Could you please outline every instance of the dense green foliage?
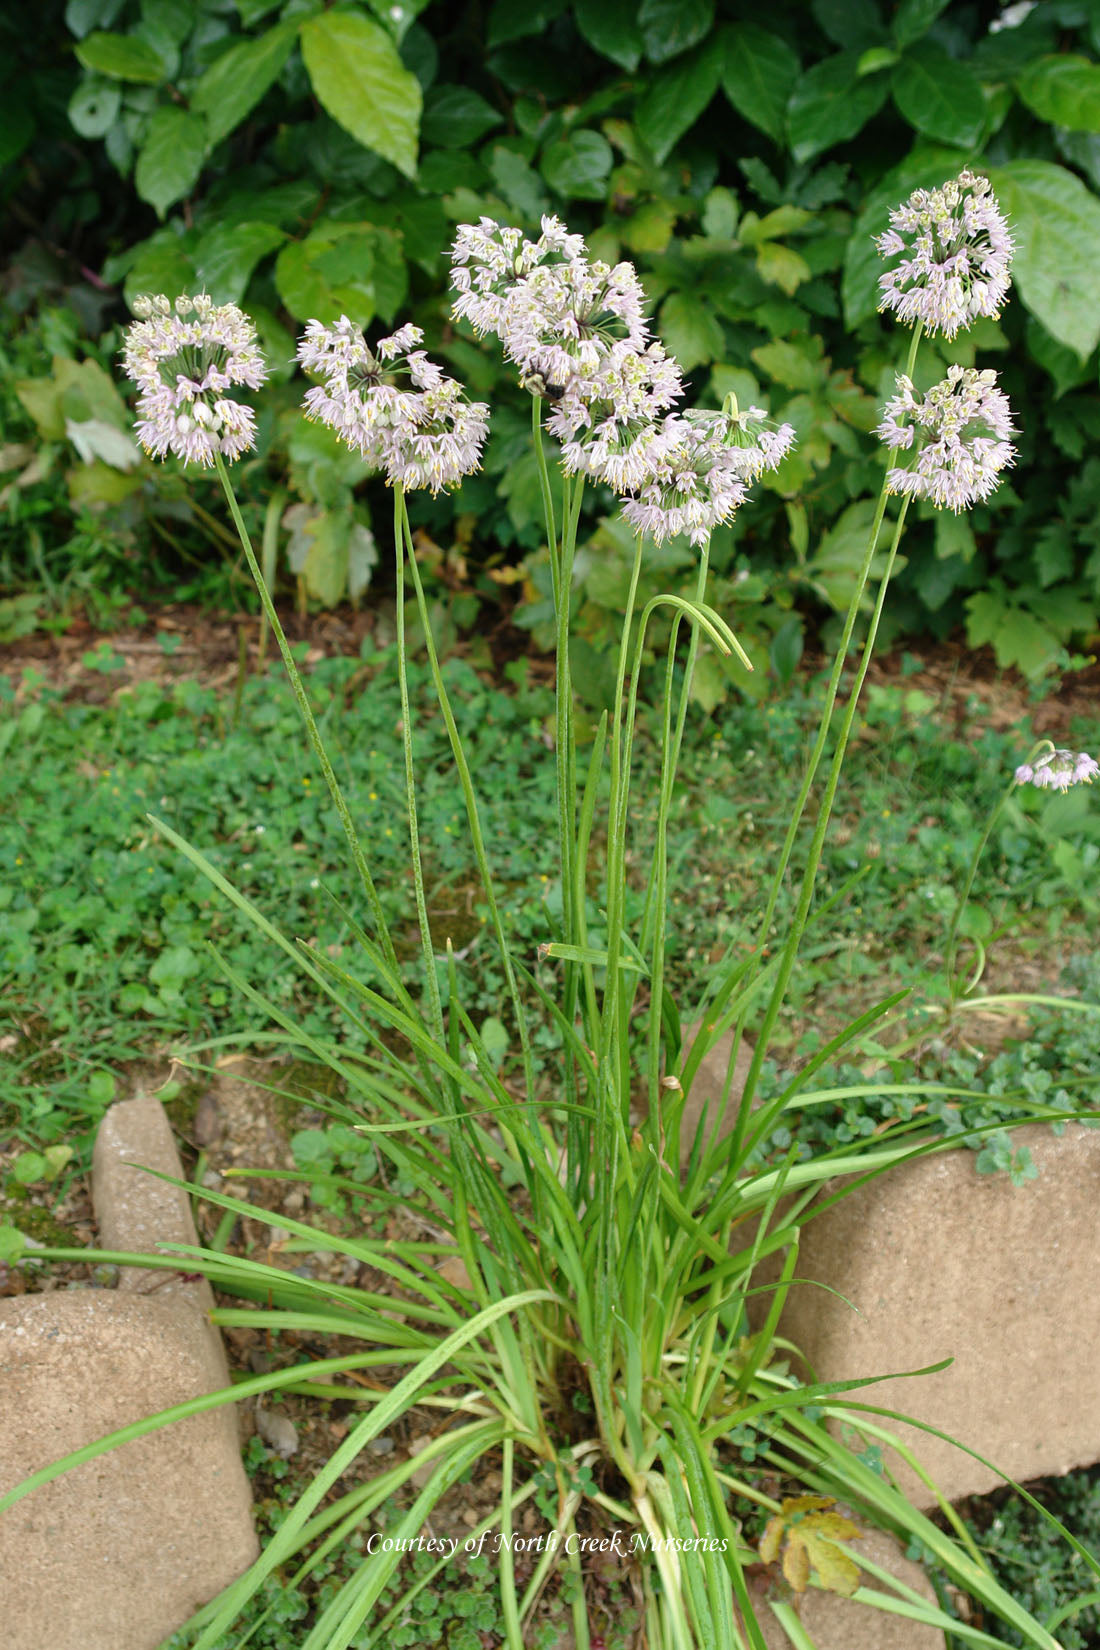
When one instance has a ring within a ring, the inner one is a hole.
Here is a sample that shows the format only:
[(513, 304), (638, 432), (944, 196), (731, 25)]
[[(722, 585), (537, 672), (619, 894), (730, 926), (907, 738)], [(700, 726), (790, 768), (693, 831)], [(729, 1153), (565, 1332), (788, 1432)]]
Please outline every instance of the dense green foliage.
[[(979, 161), (992, 178), (1018, 238), (1017, 302), (955, 347), (923, 349), (917, 377), (939, 377), (944, 356), (996, 364), (1018, 411), (1026, 490), (1008, 485), (969, 517), (911, 517), (893, 625), (943, 633), (965, 619), (971, 644), (993, 643), (999, 661), (1041, 675), (1095, 631), (1100, 598), (1100, 460), (1086, 455), (1100, 426), (1094, 274), (1100, 254), (1100, 10), (1093, 0), (1048, 0), (1027, 12), (936, 0), (780, 0), (765, 13), (738, 0), (496, 0), (491, 4), (344, 4), (326, 11), (318, 0), (73, 0), (10, 28), (0, 159), (14, 220), (46, 226), (13, 255), (11, 286), (23, 323), (5, 348), (19, 381), (7, 392), (4, 578), (17, 589), (103, 565), (105, 537), (128, 556), (202, 554), (207, 488), (141, 459), (126, 437), (126, 411), (99, 368), (117, 347), (125, 294), (197, 289), (244, 302), (256, 319), (283, 388), (264, 413), (260, 451), (240, 475), (257, 529), (273, 483), (280, 489), (269, 524), (310, 594), (328, 602), (366, 587), (376, 557), (369, 522), (380, 493), (359, 462), (302, 419), (289, 377), (295, 329), (310, 316), (385, 326), (407, 316), (496, 414), (484, 471), (452, 499), (419, 503), (419, 524), (476, 598), (493, 600), (525, 559), (521, 620), (543, 636), (548, 578), (525, 400), (495, 354), (449, 324), (446, 255), (455, 224), (485, 214), (529, 225), (548, 210), (587, 232), (596, 254), (638, 262), (662, 333), (704, 403), (733, 390), (797, 425), (799, 448), (714, 544), (714, 600), (742, 632), (787, 656), (799, 646), (790, 608), (843, 605), (882, 472), (872, 431), (899, 343), (875, 312), (876, 257), (870, 238), (903, 195)], [(606, 495), (590, 499), (578, 643), (581, 691), (604, 698), (602, 657), (623, 601), (625, 536)], [(696, 691), (712, 704), (744, 673), (706, 659)], [(650, 559), (648, 577), (667, 586), (693, 559), (680, 543)]]
[[(28, 1145), (84, 1136), (113, 1096), (111, 1069), (147, 1051), (215, 1035), (262, 1036), (267, 1016), (228, 985), (207, 946), (211, 941), (234, 969), (320, 1037), (332, 1030), (326, 1009), (145, 819), (151, 812), (203, 847), (218, 868), (288, 931), (351, 960), (356, 948), (340, 906), (358, 911), (354, 882), (341, 858), (341, 831), (298, 740), (298, 710), (279, 676), (249, 681), (239, 704), (191, 681), (138, 683), (100, 705), (63, 701), (40, 683), (0, 679), (0, 1035), (8, 1036), (0, 1096)], [(795, 977), (783, 1043), (804, 1059), (818, 1047), (835, 1005), (904, 985), (942, 996), (936, 960), (971, 853), (1014, 764), (1027, 750), (1019, 732), (964, 727), (946, 739), (927, 693), (905, 683), (872, 687), (841, 818), (823, 868), (823, 892), (832, 892), (863, 866), (865, 873)], [(819, 680), (690, 728), (669, 847), (681, 888), (670, 917), (669, 966), (687, 1007), (713, 948), (753, 942), (758, 892), (786, 816), (774, 775), (787, 771), (820, 707)], [(510, 940), (530, 965), (553, 930), (561, 890), (548, 874), (547, 844), (555, 825), (550, 693), (517, 664), (510, 692), (491, 689), (465, 661), (446, 666), (456, 713), (478, 777), (487, 848), (501, 887)], [(1065, 795), (1016, 792), (984, 860), (962, 931), (991, 946), (1008, 934), (1046, 945), (1093, 919), (1100, 824), (1085, 787)], [(389, 655), (321, 661), (309, 687), (355, 818), (369, 835), (372, 862), (412, 980), (418, 953), (407, 876), (397, 685)], [(452, 937), (464, 1000), (487, 1046), (505, 1060), (516, 1053), (500, 965), (485, 933), (485, 912), (425, 668), (414, 662), (411, 675), (429, 913), (439, 941)], [(631, 899), (637, 916), (652, 846), (655, 746), (643, 736)], [(805, 1126), (810, 1144), (883, 1115), (872, 1107), (814, 1113)], [(104, 643), (85, 658), (111, 684), (125, 663)], [(534, 1036), (540, 1069), (558, 1042), (549, 1023)], [(1030, 1066), (1014, 1063), (1003, 1087), (1030, 1086)], [(605, 920), (593, 899), (588, 918), (597, 943)], [(1097, 747), (1096, 725), (1075, 730), (1083, 747)], [(1070, 1050), (1065, 1074), (1079, 1074), (1088, 1058)], [(974, 1071), (959, 1069), (954, 1080), (970, 1087)], [(334, 1140), (325, 1167), (342, 1167)]]

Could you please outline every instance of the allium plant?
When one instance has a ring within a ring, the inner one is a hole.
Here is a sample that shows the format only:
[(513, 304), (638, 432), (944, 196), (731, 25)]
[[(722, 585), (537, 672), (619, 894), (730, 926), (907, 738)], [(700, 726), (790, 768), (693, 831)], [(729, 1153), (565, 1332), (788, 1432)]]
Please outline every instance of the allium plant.
[[(476, 793), (435, 649), (405, 505), (407, 489), (455, 487), (476, 466), (488, 415), (426, 359), (415, 327), (370, 344), (352, 320), (308, 324), (298, 358), (315, 379), (304, 406), (383, 471), (392, 488), (407, 812), (421, 963), (413, 979), (401, 967), (360, 841), (245, 530), (219, 442), (179, 449), (179, 405), (222, 394), (233, 350), (177, 368), (188, 324), (201, 351), (212, 306), (152, 300), (126, 349), (146, 417), (165, 418), (161, 448), (216, 468), (360, 877), (363, 906), (347, 915), (363, 954), (357, 972), (290, 939), (164, 823), (161, 830), (334, 1006), (347, 1034), (331, 1043), (311, 1036), (245, 980), (234, 982), (346, 1087), (346, 1102), (314, 1101), (360, 1128), (411, 1196), (372, 1188), (378, 1211), (401, 1210), (413, 1237), (336, 1236), (214, 1191), (200, 1194), (220, 1208), (284, 1227), (288, 1250), (332, 1249), (357, 1259), (378, 1283), (338, 1287), (250, 1261), (176, 1246), (153, 1264), (194, 1269), (256, 1306), (216, 1312), (219, 1323), (342, 1335), (364, 1350), (255, 1377), (118, 1433), (22, 1485), (14, 1496), (106, 1446), (196, 1410), (286, 1386), (357, 1405), (363, 1413), (250, 1571), (202, 1613), (197, 1650), (210, 1650), (269, 1573), (319, 1536), (318, 1558), (400, 1491), (406, 1498), (381, 1547), (322, 1608), (300, 1650), (386, 1644), (431, 1572), (384, 1601), (404, 1541), (414, 1541), (446, 1490), (491, 1455), (501, 1483), (499, 1504), (469, 1537), (492, 1539), (508, 1650), (528, 1644), (538, 1599), (558, 1569), (573, 1573), (573, 1642), (590, 1650), (583, 1543), (602, 1539), (635, 1568), (648, 1650), (763, 1650), (745, 1571), (774, 1559), (792, 1502), (773, 1498), (775, 1480), (799, 1482), (833, 1543), (829, 1563), (786, 1570), (796, 1592), (813, 1582), (953, 1632), (959, 1626), (862, 1558), (851, 1534), (868, 1522), (920, 1540), (950, 1580), (1035, 1646), (1058, 1646), (992, 1579), (975, 1549), (942, 1532), (834, 1435), (834, 1420), (913, 1459), (846, 1383), (804, 1387), (776, 1360), (775, 1335), (797, 1260), (799, 1227), (824, 1181), (851, 1182), (942, 1142), (912, 1143), (910, 1123), (812, 1161), (751, 1168), (750, 1153), (786, 1113), (814, 1102), (813, 1074), (895, 1007), (894, 996), (864, 1012), (774, 1098), (758, 1103), (759, 1075), (806, 931), (845, 890), (810, 911), (825, 834), (911, 496), (956, 509), (987, 493), (1009, 455), (1010, 414), (990, 375), (951, 371), (921, 400), (911, 386), (922, 328), (951, 332), (1005, 297), (1008, 241), (985, 181), (967, 175), (896, 213), (894, 237), (916, 234), (916, 255), (884, 280), (884, 303), (916, 324), (883, 433), (892, 454), (828, 685), (823, 716), (760, 913), (757, 947), (714, 964), (693, 1002), (676, 1005), (666, 985), (667, 829), (698, 647), (742, 650), (705, 595), (710, 534), (784, 458), (794, 434), (759, 408), (682, 409), (682, 376), (650, 329), (635, 272), (591, 260), (583, 239), (547, 217), (536, 240), (486, 219), (459, 229), (454, 251), (455, 315), (499, 341), (529, 389), (557, 616), (557, 857), (562, 899), (536, 959), (512, 953), (482, 835)], [(462, 966), (431, 934), (421, 874), (415, 736), (405, 683), (405, 577), (417, 603), (508, 996), (514, 1059), (503, 1075), (463, 1005)], [(612, 487), (637, 534), (611, 704), (580, 767), (569, 672), (569, 616), (578, 523), (589, 477)], [(643, 917), (630, 926), (626, 898), (634, 726), (649, 624), (660, 607), (673, 613), (659, 709), (662, 755), (654, 838), (629, 845), (650, 871)], [(426, 1448), (323, 1505), (368, 1443), (415, 1408), (434, 1420)], [(694, 596), (657, 596), (635, 611), (646, 546), (680, 533), (698, 550)], [(688, 1136), (684, 1112), (704, 1057), (731, 1032), (727, 1088), (734, 1128), (720, 1140), (715, 1109)], [(829, 738), (833, 742), (788, 929), (775, 941), (772, 920)], [(901, 498), (844, 711), (833, 714), (891, 494)], [(513, 1556), (517, 1519), (553, 1483), (552, 1520), (522, 1581)], [(537, 1076), (531, 1050), (534, 1014), (556, 1033), (560, 1049), (549, 1081)], [(741, 1094), (731, 1092), (738, 1043), (751, 1022), (756, 1046)], [(1033, 782), (1062, 783), (1068, 756), (1058, 751), (1028, 769)], [(390, 1390), (348, 1384), (349, 1371), (404, 1370)], [(734, 1439), (752, 1434), (771, 1482), (745, 1468)], [(789, 1602), (770, 1606), (798, 1645), (809, 1643)], [(745, 1533), (752, 1512), (771, 1516), (760, 1548)], [(753, 1287), (754, 1268), (771, 1256), (779, 1282)], [(1091, 758), (1072, 757), (1074, 775), (1092, 777)]]

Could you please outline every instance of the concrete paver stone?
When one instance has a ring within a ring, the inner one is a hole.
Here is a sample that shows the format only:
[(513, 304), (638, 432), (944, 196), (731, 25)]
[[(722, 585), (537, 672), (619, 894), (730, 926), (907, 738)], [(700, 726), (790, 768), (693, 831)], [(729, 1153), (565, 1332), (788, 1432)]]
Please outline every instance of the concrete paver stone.
[[(232, 1404), (172, 1424), (103, 1454), (30, 1493), (0, 1516), (0, 1586), (5, 1650), (152, 1650), (255, 1560), (258, 1550)], [(61, 1456), (122, 1426), (229, 1383), (221, 1338), (206, 1316), (209, 1289), (148, 1270), (112, 1289), (78, 1288), (0, 1300), (0, 1495)], [(195, 1242), (185, 1196), (126, 1165), (140, 1161), (179, 1175), (180, 1166), (158, 1101), (125, 1101), (108, 1112), (96, 1150), (95, 1187), (102, 1246), (129, 1251), (153, 1250), (158, 1242)], [(162, 1286), (148, 1294), (137, 1288), (143, 1277)]]

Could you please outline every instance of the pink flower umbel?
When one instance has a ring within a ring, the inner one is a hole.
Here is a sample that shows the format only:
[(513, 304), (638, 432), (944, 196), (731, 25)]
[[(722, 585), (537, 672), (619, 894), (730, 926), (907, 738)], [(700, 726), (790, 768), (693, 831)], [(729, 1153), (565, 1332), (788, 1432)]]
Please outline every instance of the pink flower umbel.
[(908, 467), (894, 466), (887, 473), (889, 491), (929, 500), (936, 508), (950, 508), (956, 513), (987, 497), (997, 488), (1001, 472), (1014, 461), (1015, 451), (1008, 439), (1015, 431), (1008, 399), (996, 385), (995, 372), (951, 365), (946, 378), (918, 399), (911, 380), (902, 374), (896, 378), (898, 394), (888, 402), (877, 433), (890, 450), (913, 452), (915, 461)]
[(1100, 764), (1087, 753), (1077, 753), (1064, 749), (1055, 749), (1037, 760), (1034, 764), (1023, 764), (1015, 770), (1015, 779), (1018, 784), (1031, 784), (1038, 788), (1049, 788), (1063, 792), (1080, 783), (1090, 783), (1100, 772)]
[(745, 410), (715, 411), (696, 409), (665, 419), (649, 456), (649, 476), (623, 504), (623, 515), (639, 533), (646, 533), (657, 543), (685, 532), (695, 546), (708, 543), (714, 527), (729, 520), (747, 496), (748, 485), (766, 471), (776, 468), (794, 443), (795, 431), (789, 423), (770, 429), (764, 409), (752, 407)]
[(890, 213), (891, 229), (876, 237), (876, 244), (883, 257), (900, 257), (900, 261), (880, 278), (880, 310), (893, 310), (904, 324), (921, 323), (926, 331), (952, 338), (980, 316), (997, 317), (1010, 286), (1009, 270), (1014, 244), (987, 179), (967, 170), (939, 189), (914, 191), (907, 202)]
[(586, 250), (583, 236), (569, 232), (556, 216), (543, 216), (539, 238), (531, 242), (520, 230), (483, 216), (476, 225), (460, 224), (452, 250), (452, 285), (458, 295), (452, 308), (456, 318), (466, 318), (477, 333), (495, 332), (500, 337), (504, 304), (517, 283), (537, 268), (580, 258)]
[[(297, 357), (306, 370), (324, 379), (307, 391), (303, 405), (307, 416), (322, 421), (375, 468), (384, 470), (388, 481), (408, 489), (428, 488), (435, 494), (478, 469), (489, 422), (488, 406), (468, 401), (460, 384), (449, 378), (417, 347), (423, 336), (419, 328), (408, 324), (370, 348), (360, 328), (344, 316), (331, 328), (310, 320), (298, 346)], [(399, 379), (404, 378), (413, 388), (400, 388)]]
[(255, 445), (255, 420), (251, 409), (228, 394), (233, 387), (260, 388), (268, 375), (250, 319), (235, 304), (217, 306), (206, 294), (177, 297), (174, 307), (164, 295), (135, 298), (132, 310), (140, 318), (128, 328), (122, 357), (126, 373), (139, 387), (137, 438), (147, 453), (162, 460), (171, 452), (186, 462), (212, 466), (217, 455), (233, 460)]

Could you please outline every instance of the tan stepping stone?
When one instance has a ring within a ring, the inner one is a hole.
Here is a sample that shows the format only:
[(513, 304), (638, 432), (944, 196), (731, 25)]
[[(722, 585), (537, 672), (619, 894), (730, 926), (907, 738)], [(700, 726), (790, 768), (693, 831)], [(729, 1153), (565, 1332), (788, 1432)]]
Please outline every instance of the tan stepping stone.
[[(92, 1195), (99, 1233), (98, 1247), (105, 1250), (151, 1253), (163, 1242), (199, 1244), (188, 1193), (143, 1171), (142, 1167), (183, 1179), (183, 1172), (164, 1107), (153, 1097), (140, 1097), (112, 1104), (101, 1121), (93, 1150)], [(178, 1272), (124, 1266), (119, 1275), (120, 1290), (143, 1293), (155, 1288), (159, 1295), (178, 1295), (204, 1309), (214, 1306), (212, 1291), (205, 1280), (188, 1281)], [(186, 1259), (179, 1262), (185, 1271)]]
[[(258, 1554), (233, 1405), (225, 1405), (128, 1442), (38, 1488), (0, 1515), (0, 1577), (6, 1580), (2, 1640), (7, 1650), (152, 1650), (243, 1571)], [(123, 1276), (119, 1289), (73, 1289), (0, 1300), (0, 1494), (75, 1449), (169, 1406), (229, 1385), (221, 1339), (207, 1317), (208, 1287), (152, 1268)], [(154, 1250), (159, 1242), (195, 1242), (186, 1196), (130, 1166), (141, 1161), (180, 1175), (180, 1167), (159, 1102), (134, 1100), (112, 1107), (97, 1141), (95, 1183), (103, 1246), (129, 1251)]]
[[(952, 1357), (952, 1367), (931, 1376), (888, 1381), (849, 1396), (914, 1416), (963, 1442), (1017, 1481), (1064, 1474), (1100, 1459), (1100, 1235), (1096, 1213), (1100, 1197), (1100, 1131), (1072, 1123), (1060, 1138), (1047, 1126), (1030, 1125), (1013, 1133), (1014, 1147), (1029, 1146), (1040, 1177), (1016, 1187), (1007, 1174), (979, 1175), (971, 1151), (960, 1149), (916, 1160), (879, 1176), (803, 1227), (796, 1276), (826, 1283), (854, 1304), (809, 1285), (791, 1288), (780, 1331), (804, 1353), (817, 1379), (831, 1381), (917, 1369)], [(986, 1493), (1004, 1479), (948, 1443), (905, 1426), (895, 1427), (949, 1500)], [(888, 1461), (915, 1505), (932, 1506), (931, 1492), (891, 1452)]]

